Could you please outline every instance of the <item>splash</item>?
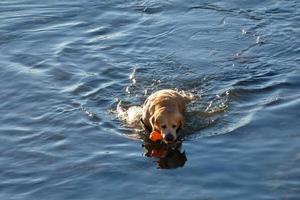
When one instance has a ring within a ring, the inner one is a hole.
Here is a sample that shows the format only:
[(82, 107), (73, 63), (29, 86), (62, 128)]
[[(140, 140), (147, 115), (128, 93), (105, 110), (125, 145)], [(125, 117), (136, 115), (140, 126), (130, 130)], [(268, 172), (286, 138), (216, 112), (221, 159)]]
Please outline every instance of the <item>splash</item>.
[(128, 94), (134, 93), (133, 92), (134, 88), (135, 89), (137, 81), (136, 78), (136, 67), (133, 67), (132, 72), (129, 77), (129, 79), (131, 82), (131, 84), (130, 85), (125, 88), (127, 89), (125, 89)]
[[(211, 133), (207, 134), (207, 130), (221, 125), (224, 119), (224, 115), (228, 109), (231, 95), (230, 91), (226, 91), (221, 93), (213, 95), (204, 95), (199, 101), (198, 99), (190, 104), (187, 105), (186, 120), (185, 134), (188, 135), (195, 135), (193, 134), (202, 135), (199, 137), (212, 135)], [(222, 134), (220, 133), (216, 133), (215, 135)]]
[(204, 111), (206, 113), (211, 114), (215, 114), (224, 112), (228, 108), (229, 98), (230, 97), (229, 94), (230, 94), (229, 91), (226, 91), (226, 92), (219, 95), (220, 94), (215, 95), (215, 98), (213, 100), (209, 101), (207, 106)]
[(140, 106), (131, 106), (129, 107), (125, 105), (124, 104), (122, 101), (118, 101), (120, 102), (117, 105), (116, 112), (118, 119), (124, 122), (126, 126), (133, 128), (140, 126), (140, 120), (142, 116), (142, 107)]

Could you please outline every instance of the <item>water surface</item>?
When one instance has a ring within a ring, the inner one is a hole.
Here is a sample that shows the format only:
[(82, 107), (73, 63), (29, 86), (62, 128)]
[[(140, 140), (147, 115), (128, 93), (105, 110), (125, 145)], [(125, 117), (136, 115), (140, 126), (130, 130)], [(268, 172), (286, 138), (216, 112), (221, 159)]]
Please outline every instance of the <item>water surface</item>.
[[(116, 0), (106, 1), (67, 1), (2, 0), (0, 4), (0, 71), (0, 142), (0, 199), (7, 199), (198, 199), (300, 199), (300, 122), (300, 71), (299, 66), (300, 40), (300, 4), (296, 1), (275, 0), (265, 1), (181, 1), (177, 0), (123, 1)], [(187, 127), (190, 134), (184, 140), (182, 146), (186, 154), (187, 160), (183, 167), (169, 170), (159, 169), (155, 159), (144, 156), (143, 141), (130, 139), (131, 130), (112, 113), (120, 100), (129, 105), (141, 105), (145, 98), (154, 91), (166, 88), (176, 88), (196, 94), (199, 99), (188, 106)]]

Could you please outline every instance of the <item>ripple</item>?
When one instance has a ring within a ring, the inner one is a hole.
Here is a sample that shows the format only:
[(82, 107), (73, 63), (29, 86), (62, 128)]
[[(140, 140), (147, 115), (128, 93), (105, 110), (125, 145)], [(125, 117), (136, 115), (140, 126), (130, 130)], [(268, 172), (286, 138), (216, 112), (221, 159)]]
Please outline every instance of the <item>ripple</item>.
[(144, 6), (136, 6), (135, 9), (137, 11), (142, 12), (146, 14), (154, 14), (161, 13), (163, 10), (164, 12), (164, 10), (163, 6), (156, 5), (150, 6), (142, 5)]
[(294, 86), (296, 86), (292, 84), (287, 82), (272, 82), (267, 85), (263, 86), (245, 87), (247, 88), (240, 87), (236, 87), (234, 90), (235, 95), (238, 96), (248, 96), (252, 94), (258, 95), (257, 94), (269, 93), (277, 91), (278, 89), (282, 89), (289, 88)]
[(108, 35), (110, 34), (112, 30), (110, 28), (106, 27), (101, 26), (103, 27), (98, 27), (91, 29), (90, 29), (85, 32), (89, 35), (87, 36), (95, 36), (104, 35)]
[[(0, 55), (0, 110), (1, 114), (0, 125), (1, 139), (0, 174), (1, 199), (99, 199), (156, 199), (160, 193), (167, 199), (178, 199), (179, 195), (191, 199), (296, 199), (299, 195), (299, 133), (299, 72), (298, 67), (299, 55), (299, 3), (295, 1), (228, 1), (224, 2), (166, 1), (149, 0), (145, 1), (114, 0), (108, 1), (66, 1), (2, 0), (0, 7), (1, 14), (0, 35), (1, 50)], [(171, 88), (190, 92), (200, 98), (188, 105), (186, 135), (183, 145), (188, 160), (183, 168), (172, 170), (157, 170), (155, 160), (144, 157), (142, 143), (131, 128), (118, 119), (114, 112), (120, 100), (125, 111), (131, 106), (134, 113), (140, 109), (139, 105), (153, 92), (164, 88)]]

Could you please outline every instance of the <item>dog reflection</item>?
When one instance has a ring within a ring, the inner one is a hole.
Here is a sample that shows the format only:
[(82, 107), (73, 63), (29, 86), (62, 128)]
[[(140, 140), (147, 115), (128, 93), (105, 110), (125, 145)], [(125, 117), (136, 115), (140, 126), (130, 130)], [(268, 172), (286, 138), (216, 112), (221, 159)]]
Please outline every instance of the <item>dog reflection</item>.
[(179, 141), (172, 145), (168, 145), (164, 143), (155, 142), (157, 143), (149, 142), (145, 142), (143, 145), (145, 153), (145, 156), (155, 158), (158, 166), (158, 168), (165, 169), (171, 169), (181, 167), (183, 167), (185, 163), (187, 160), (186, 155), (184, 151), (182, 153), (181, 149), (182, 143), (183, 142)]

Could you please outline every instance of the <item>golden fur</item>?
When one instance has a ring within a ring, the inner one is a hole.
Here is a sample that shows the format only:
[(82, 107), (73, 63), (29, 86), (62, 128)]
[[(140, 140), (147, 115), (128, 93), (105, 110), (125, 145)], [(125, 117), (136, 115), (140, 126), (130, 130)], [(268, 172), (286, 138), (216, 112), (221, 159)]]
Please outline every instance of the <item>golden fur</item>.
[(154, 93), (147, 98), (144, 104), (143, 109), (143, 114), (142, 118), (145, 126), (151, 128), (152, 131), (156, 131), (160, 132), (163, 138), (164, 142), (171, 143), (175, 141), (178, 137), (178, 130), (184, 126), (184, 118), (185, 106), (188, 101), (192, 100), (192, 97), (187, 96), (179, 93), (179, 92), (172, 90), (161, 90)]

